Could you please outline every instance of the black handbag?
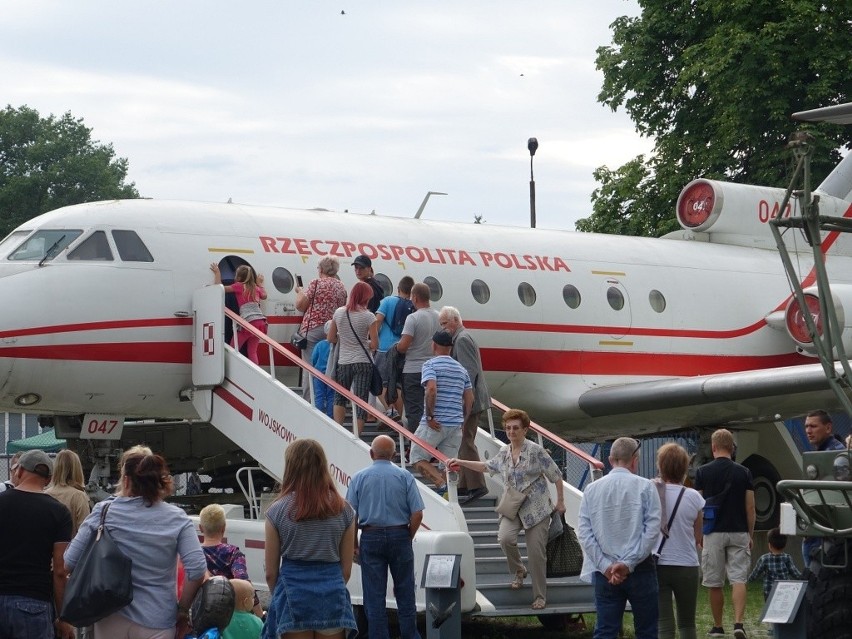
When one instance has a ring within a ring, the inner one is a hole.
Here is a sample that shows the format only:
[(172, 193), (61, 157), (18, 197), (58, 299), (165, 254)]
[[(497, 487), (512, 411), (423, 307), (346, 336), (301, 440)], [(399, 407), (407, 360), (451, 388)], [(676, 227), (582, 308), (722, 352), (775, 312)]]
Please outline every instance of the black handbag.
[(562, 534), (546, 544), (546, 577), (554, 578), (578, 576), (582, 572), (583, 556), (582, 549), (574, 530), (565, 520), (564, 513), (560, 513), (563, 529)]
[(353, 334), (372, 365), (371, 372), (371, 376), (369, 390), (371, 394), (377, 397), (381, 396), (383, 389), (383, 381), (378, 367), (370, 354), (356, 333), (348, 311), (346, 311), (346, 316), (352, 330)]
[(297, 330), (290, 338), (290, 342), (296, 349), (301, 350), (306, 350), (308, 343), (308, 338)]
[(106, 503), (101, 513), (100, 522), (95, 534), (66, 583), (60, 619), (78, 628), (88, 626), (127, 606), (133, 599), (133, 589), (131, 577), (132, 560), (124, 555), (112, 539), (104, 524), (110, 503)]
[[(313, 298), (310, 298), (308, 306), (304, 313), (298, 330), (290, 337), (290, 342), (293, 347), (301, 351), (306, 349), (308, 345), (307, 331), (303, 331), (302, 328), (305, 320), (309, 314), (313, 303)], [(318, 285), (318, 281), (317, 279), (314, 288), (314, 298), (316, 296)]]

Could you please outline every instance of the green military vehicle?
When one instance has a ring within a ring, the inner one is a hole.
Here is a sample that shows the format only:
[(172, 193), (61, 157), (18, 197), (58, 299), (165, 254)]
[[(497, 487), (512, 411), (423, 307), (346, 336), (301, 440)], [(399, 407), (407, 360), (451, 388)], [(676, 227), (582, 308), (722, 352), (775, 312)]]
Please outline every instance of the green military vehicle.
[(803, 476), (804, 480), (781, 480), (777, 486), (779, 492), (789, 503), (782, 508), (782, 533), (821, 538), (821, 544), (807, 570), (808, 584), (806, 595), (808, 622), (807, 639), (852, 639), (852, 470), (852, 450), (841, 451), (807, 452), (803, 454)]

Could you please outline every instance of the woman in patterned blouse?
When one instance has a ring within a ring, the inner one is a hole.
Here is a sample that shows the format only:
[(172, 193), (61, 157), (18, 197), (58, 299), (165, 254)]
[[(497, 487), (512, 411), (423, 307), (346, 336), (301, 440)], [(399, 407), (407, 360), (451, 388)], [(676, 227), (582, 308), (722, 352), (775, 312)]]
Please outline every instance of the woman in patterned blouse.
[[(531, 574), (533, 597), (532, 609), (539, 610), (546, 608), (546, 550), (551, 514), (554, 510), (565, 513), (562, 476), (560, 470), (544, 448), (526, 438), (530, 423), (528, 413), (518, 409), (509, 409), (501, 419), (509, 442), (496, 455), (486, 462), (451, 459), (447, 462), (450, 470), (461, 466), (480, 472), (501, 475), (505, 486), (510, 486), (527, 495), (513, 519), (500, 515), (498, 535), (498, 541), (506, 555), (510, 573), (515, 576), (509, 587), (520, 590), (528, 573), (522, 561), (517, 542), (519, 531), (523, 528), (525, 532), (529, 570)], [(557, 501), (555, 507), (551, 500), (548, 480), (556, 485)]]

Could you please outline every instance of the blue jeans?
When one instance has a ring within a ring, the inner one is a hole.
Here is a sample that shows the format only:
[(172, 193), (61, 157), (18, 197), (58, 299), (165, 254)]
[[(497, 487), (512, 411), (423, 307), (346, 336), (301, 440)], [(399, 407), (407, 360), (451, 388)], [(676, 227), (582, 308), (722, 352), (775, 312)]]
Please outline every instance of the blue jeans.
[(53, 604), (48, 601), (15, 595), (0, 595), (0, 639), (46, 639), (54, 637), (53, 614)]
[(658, 639), (658, 585), (655, 568), (650, 564), (640, 564), (622, 584), (616, 586), (610, 585), (606, 578), (598, 571), (594, 575), (595, 602), (597, 614), (597, 619), (593, 637), (597, 639), (616, 639), (619, 635), (627, 602), (629, 601), (633, 610), (635, 639)]
[(397, 612), (401, 639), (420, 639), (416, 624), (416, 616), (413, 549), (408, 530), (403, 528), (363, 530), (360, 537), (360, 560), (364, 606), (370, 639), (388, 639), (389, 635), (386, 606), (386, 597), (388, 568), (393, 579), (393, 590), (397, 605)]

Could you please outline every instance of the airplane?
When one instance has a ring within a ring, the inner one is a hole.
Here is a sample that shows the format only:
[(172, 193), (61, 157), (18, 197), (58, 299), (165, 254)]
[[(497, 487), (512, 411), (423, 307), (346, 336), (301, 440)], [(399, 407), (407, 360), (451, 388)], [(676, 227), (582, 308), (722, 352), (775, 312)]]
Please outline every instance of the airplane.
[[(526, 408), (537, 422), (575, 441), (729, 425), (750, 442), (741, 458), (769, 487), (799, 467), (797, 452), (783, 430), (766, 427), (816, 407), (834, 408), (837, 404), (809, 347), (803, 315), (792, 295), (767, 222), (778, 214), (785, 190), (697, 178), (684, 188), (675, 207), (681, 230), (661, 238), (642, 238), (294, 209), (229, 204), (137, 199), (88, 203), (61, 208), (25, 222), (0, 243), (0, 410), (38, 413), (62, 422), (88, 413), (117, 414), (140, 420), (194, 420), (200, 418), (191, 400), (192, 292), (213, 283), (208, 264), (218, 261), (225, 278), (244, 262), (266, 277), (269, 335), (285, 345), (299, 324), (294, 288), (297, 276), (310, 281), (322, 256), (339, 257), (341, 278), (349, 289), (356, 280), (350, 265), (356, 255), (367, 254), (387, 295), (404, 274), (429, 285), (433, 306), (456, 305), (479, 343), (491, 393), (507, 405)], [(836, 303), (848, 309), (844, 340), (852, 334), (852, 240), (833, 230), (822, 239)], [(846, 157), (816, 191), (827, 214), (852, 218), (852, 159)], [(813, 258), (802, 234), (790, 233), (784, 238), (806, 285), (813, 279)], [(797, 214), (795, 200), (781, 215)]]

